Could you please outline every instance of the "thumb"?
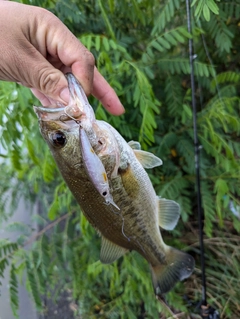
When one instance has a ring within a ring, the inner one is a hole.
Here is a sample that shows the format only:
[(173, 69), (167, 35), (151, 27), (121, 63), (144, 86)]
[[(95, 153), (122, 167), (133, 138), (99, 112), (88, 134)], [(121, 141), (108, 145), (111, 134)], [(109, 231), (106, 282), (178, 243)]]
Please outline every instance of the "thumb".
[(44, 95), (49, 98), (63, 103), (67, 103), (69, 99), (69, 91), (67, 81), (63, 73), (57, 69), (56, 69), (50, 65), (50, 66), (42, 70), (38, 74), (39, 77), (38, 82), (33, 86), (37, 89)]
[(55, 68), (41, 55), (41, 61), (35, 69), (31, 71), (30, 76), (29, 83), (21, 83), (24, 85), (29, 86), (40, 92), (44, 97), (45, 95), (48, 99), (52, 99), (66, 104), (69, 99), (69, 95), (68, 84), (66, 79), (63, 73), (59, 70)]
[[(16, 41), (12, 41), (14, 44), (6, 42), (4, 49), (6, 54), (2, 57), (6, 59), (0, 60), (0, 79), (10, 81), (18, 82), (27, 87), (33, 88), (44, 96), (58, 101), (63, 103), (67, 103), (69, 98), (68, 86), (67, 81), (64, 75), (57, 67), (62, 68), (62, 63), (56, 58), (51, 58), (51, 63), (32, 45), (25, 39), (21, 39), (21, 44)], [(54, 66), (50, 64), (54, 62)], [(67, 69), (63, 70), (67, 72)]]
[(57, 69), (56, 69), (51, 65), (41, 70), (38, 74), (39, 78), (36, 83), (35, 81), (33, 87), (34, 87), (36, 91), (38, 91), (44, 96), (48, 99), (58, 101), (62, 103), (67, 104), (69, 100), (69, 91), (67, 81), (63, 73)]
[(21, 75), (16, 75), (16, 79), (20, 77), (20, 83), (27, 87), (34, 88), (34, 91), (39, 92), (43, 96), (47, 97), (47, 98), (56, 100), (65, 104), (69, 101), (69, 95), (68, 84), (66, 79), (64, 75), (60, 70), (56, 68), (38, 51), (32, 46), (31, 54), (28, 54), (27, 59), (21, 61)]

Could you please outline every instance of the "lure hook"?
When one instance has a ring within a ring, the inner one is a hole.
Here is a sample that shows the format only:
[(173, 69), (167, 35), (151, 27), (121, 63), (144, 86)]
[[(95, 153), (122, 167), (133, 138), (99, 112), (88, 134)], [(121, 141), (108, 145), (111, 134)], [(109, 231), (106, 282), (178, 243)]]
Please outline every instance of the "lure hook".
[(69, 114), (68, 113), (66, 110), (66, 109), (65, 107), (64, 112), (65, 114), (74, 121), (77, 122), (75, 123), (80, 125), (81, 121), (79, 120), (78, 120)]

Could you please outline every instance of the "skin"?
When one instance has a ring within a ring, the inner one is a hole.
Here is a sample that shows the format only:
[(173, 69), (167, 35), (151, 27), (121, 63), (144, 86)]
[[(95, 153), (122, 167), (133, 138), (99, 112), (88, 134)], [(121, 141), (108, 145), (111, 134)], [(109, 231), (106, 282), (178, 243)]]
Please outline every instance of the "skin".
[(11, 81), (19, 83), (30, 88), (33, 93), (40, 101), (43, 106), (49, 106), (56, 100), (65, 104), (69, 102), (69, 93), (67, 81), (64, 75), (67, 72), (72, 72), (80, 82), (84, 90), (87, 95), (91, 94), (97, 98), (108, 111), (114, 115), (119, 115), (124, 113), (124, 109), (115, 92), (99, 72), (95, 66), (95, 61), (93, 56), (56, 16), (44, 9), (38, 7), (0, 0), (0, 68), (0, 80)]

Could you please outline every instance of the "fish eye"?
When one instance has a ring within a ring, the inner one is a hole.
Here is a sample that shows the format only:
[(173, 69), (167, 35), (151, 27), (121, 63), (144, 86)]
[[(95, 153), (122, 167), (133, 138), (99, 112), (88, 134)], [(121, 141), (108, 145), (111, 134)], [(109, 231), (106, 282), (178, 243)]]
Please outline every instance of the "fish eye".
[(108, 195), (107, 194), (107, 191), (105, 191), (101, 194), (104, 196)]
[(53, 133), (52, 136), (52, 141), (55, 146), (62, 147), (66, 144), (66, 137), (61, 131), (57, 131)]

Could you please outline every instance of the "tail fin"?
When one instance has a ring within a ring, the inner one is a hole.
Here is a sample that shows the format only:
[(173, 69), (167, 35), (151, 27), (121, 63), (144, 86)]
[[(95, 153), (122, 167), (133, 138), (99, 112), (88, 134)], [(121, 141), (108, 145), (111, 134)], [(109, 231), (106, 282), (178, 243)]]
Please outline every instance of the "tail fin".
[(166, 263), (155, 266), (151, 266), (152, 280), (154, 288), (156, 295), (164, 294), (171, 290), (177, 282), (189, 277), (192, 273), (194, 269), (195, 262), (192, 256), (188, 254), (168, 246), (166, 246)]

